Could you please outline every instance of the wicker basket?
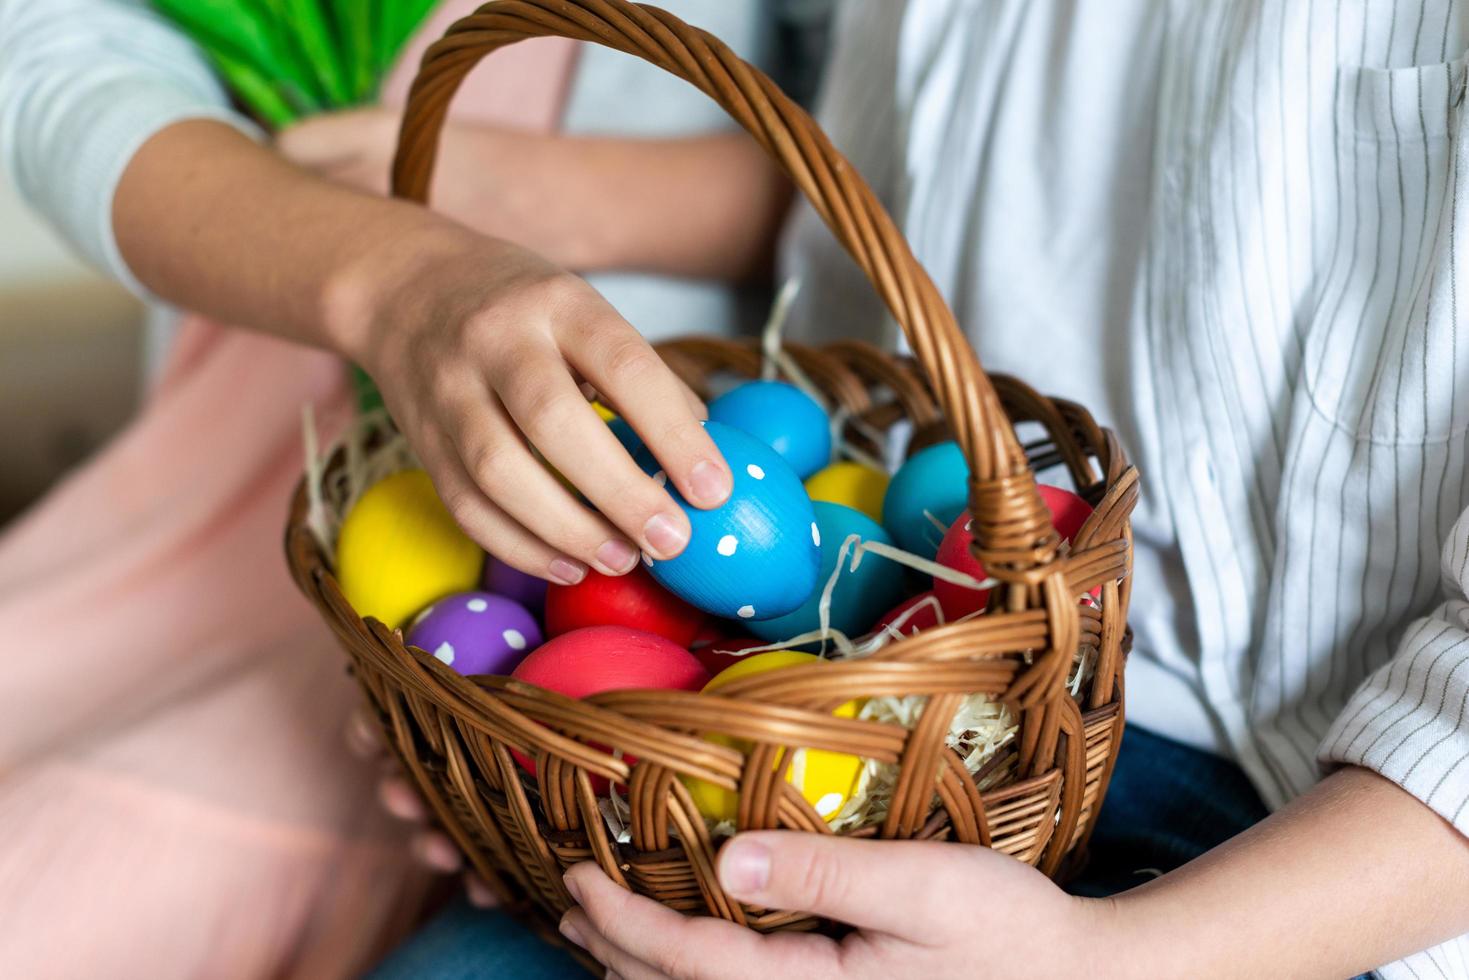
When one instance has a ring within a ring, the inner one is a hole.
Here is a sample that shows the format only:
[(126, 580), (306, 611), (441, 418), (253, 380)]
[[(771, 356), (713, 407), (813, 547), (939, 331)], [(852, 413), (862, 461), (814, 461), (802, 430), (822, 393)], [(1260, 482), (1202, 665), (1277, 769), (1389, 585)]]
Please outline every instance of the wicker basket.
[[(772, 763), (798, 746), (848, 752), (901, 766), (886, 820), (854, 832), (868, 837), (944, 839), (988, 846), (1062, 877), (1078, 865), (1116, 757), (1123, 724), (1122, 688), (1136, 476), (1114, 438), (1079, 405), (1040, 396), (1017, 380), (986, 377), (943, 300), (868, 187), (799, 107), (718, 41), (659, 10), (616, 0), (499, 0), (457, 23), (425, 56), (406, 111), (392, 180), (398, 196), (424, 201), (447, 106), (463, 76), (488, 52), (526, 38), (553, 35), (595, 42), (641, 57), (693, 83), (725, 108), (787, 171), (871, 280), (917, 351), (916, 363), (855, 342), (789, 350), (802, 368), (852, 418), (851, 439), (911, 419), (915, 446), (955, 438), (970, 462), (977, 553), (998, 585), (986, 614), (889, 644), (870, 658), (773, 672), (729, 684), (717, 696), (665, 691), (617, 691), (578, 701), (504, 677), (464, 678), (422, 652), (406, 648), (399, 633), (352, 611), (306, 523), (305, 486), (295, 499), (285, 542), (293, 575), (340, 639), (389, 744), (474, 868), (505, 900), (558, 917), (572, 904), (560, 876), (572, 864), (593, 859), (617, 882), (679, 910), (719, 916), (762, 930), (823, 926), (806, 913), (740, 906), (722, 891), (714, 873), (716, 845), (679, 777), (693, 776), (740, 791), (740, 826), (832, 832)], [(988, 693), (1017, 712), (1019, 734), (975, 776), (943, 742), (955, 710), (970, 693)], [(660, 348), (668, 363), (698, 390), (716, 372), (756, 375), (761, 359), (754, 345), (690, 338)], [(1034, 469), (1062, 468), (1095, 510), (1066, 553), (1035, 488)], [(926, 706), (913, 728), (831, 715), (849, 698), (926, 695)], [(631, 808), (629, 842), (613, 840), (593, 793), (592, 775), (625, 785)], [(1079, 650), (1095, 669), (1077, 697), (1064, 684)], [(539, 759), (534, 780), (512, 761), (512, 747)], [(723, 732), (752, 746), (747, 755), (700, 735)], [(1014, 426), (1034, 422), (1043, 434), (1022, 449)], [(1077, 599), (1100, 585), (1100, 610)]]

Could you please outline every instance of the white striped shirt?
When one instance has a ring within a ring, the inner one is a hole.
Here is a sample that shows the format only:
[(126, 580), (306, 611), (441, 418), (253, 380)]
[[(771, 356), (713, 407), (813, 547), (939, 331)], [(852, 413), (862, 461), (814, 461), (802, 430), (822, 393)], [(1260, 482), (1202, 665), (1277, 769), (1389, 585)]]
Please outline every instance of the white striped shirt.
[[(1234, 757), (1273, 808), (1314, 785), (1328, 766), (1347, 762), (1379, 771), (1469, 834), (1469, 500), (1465, 454), (1469, 423), (1469, 266), (1469, 147), (1464, 125), (1469, 3), (1434, 0), (916, 0), (844, 4), (820, 114), (830, 134), (877, 186), (990, 366), (1086, 404), (1120, 435), (1142, 471), (1128, 716), (1163, 733)], [(784, 243), (787, 268), (805, 281), (790, 332), (808, 339), (858, 333), (897, 344), (868, 287), (806, 209)], [(1381, 969), (1386, 977), (1469, 977), (1469, 941), (1463, 938)]]

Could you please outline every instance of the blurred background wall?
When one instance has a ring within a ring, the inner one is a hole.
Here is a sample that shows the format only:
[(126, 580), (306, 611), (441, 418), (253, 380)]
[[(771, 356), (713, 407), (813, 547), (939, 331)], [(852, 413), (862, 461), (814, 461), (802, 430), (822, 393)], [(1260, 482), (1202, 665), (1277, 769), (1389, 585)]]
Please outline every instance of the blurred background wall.
[(124, 424), (138, 403), (142, 357), (142, 306), (125, 292), (80, 264), (0, 179), (0, 525), (5, 522)]

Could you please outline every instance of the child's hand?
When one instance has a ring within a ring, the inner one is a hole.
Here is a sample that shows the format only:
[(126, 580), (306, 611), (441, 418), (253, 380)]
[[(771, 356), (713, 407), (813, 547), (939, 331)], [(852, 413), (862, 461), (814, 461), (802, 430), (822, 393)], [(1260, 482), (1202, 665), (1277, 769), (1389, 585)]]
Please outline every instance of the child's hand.
[[(642, 338), (586, 282), (519, 247), (472, 233), (435, 217), (424, 229), (382, 245), (364, 268), (347, 274), (340, 288), (328, 289), (326, 319), (335, 323), (340, 347), (374, 377), (396, 422), (433, 478), (440, 495), (461, 526), (490, 552), (523, 571), (569, 584), (581, 580), (588, 564), (611, 576), (633, 569), (640, 549), (659, 559), (682, 552), (690, 533), (689, 520), (658, 483), (641, 471), (588, 403), (581, 386), (587, 383), (641, 435), (681, 494), (696, 507), (718, 507), (731, 492), (728, 466), (700, 424), (703, 407)], [(537, 451), (596, 508), (586, 508), (535, 455)]]
[[(414, 830), (409, 848), (415, 859), (427, 869), (441, 874), (452, 874), (460, 871), (464, 864), (463, 856), (448, 836), (429, 827), (429, 814), (423, 798), (401, 772), (395, 760), (390, 758), (364, 708), (359, 707), (349, 718), (345, 734), (349, 749), (358, 757), (378, 764), (383, 773), (377, 787), (378, 801), (389, 814), (411, 825)], [(499, 905), (498, 895), (473, 872), (466, 872), (463, 877), (466, 895), (471, 904), (480, 908), (493, 908)]]
[(807, 933), (760, 934), (717, 918), (689, 917), (620, 888), (591, 863), (574, 866), (565, 877), (578, 906), (563, 917), (561, 931), (624, 980), (659, 978), (837, 977), (1084, 976), (1109, 963), (1096, 942), (1105, 936), (1109, 903), (1072, 898), (1030, 866), (985, 848), (933, 842), (868, 841), (797, 832), (759, 832), (740, 835), (721, 849), (718, 876), (729, 895), (754, 906), (809, 911), (859, 927), (841, 941)]

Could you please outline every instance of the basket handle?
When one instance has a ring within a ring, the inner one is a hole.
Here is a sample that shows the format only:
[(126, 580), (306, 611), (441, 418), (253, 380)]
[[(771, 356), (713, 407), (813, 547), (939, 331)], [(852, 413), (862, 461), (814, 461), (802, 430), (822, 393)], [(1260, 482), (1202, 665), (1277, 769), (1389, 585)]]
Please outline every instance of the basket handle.
[[(868, 277), (896, 319), (931, 380), (971, 471), (969, 495), (977, 549), (991, 576), (1036, 585), (1033, 569), (1055, 559), (1057, 541), (1027, 462), (992, 385), (945, 301), (868, 185), (804, 110), (791, 101), (765, 74), (742, 60), (718, 39), (657, 8), (620, 0), (494, 0), (453, 25), (425, 54), (408, 98), (392, 173), (393, 195), (422, 203), (426, 201), (442, 127), (450, 101), (463, 78), (486, 54), (529, 37), (557, 36), (596, 43), (642, 58), (694, 85), (721, 105), (785, 170)], [(1010, 606), (1025, 600), (1012, 594)]]

